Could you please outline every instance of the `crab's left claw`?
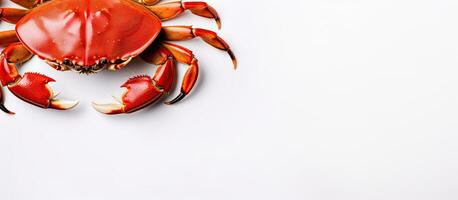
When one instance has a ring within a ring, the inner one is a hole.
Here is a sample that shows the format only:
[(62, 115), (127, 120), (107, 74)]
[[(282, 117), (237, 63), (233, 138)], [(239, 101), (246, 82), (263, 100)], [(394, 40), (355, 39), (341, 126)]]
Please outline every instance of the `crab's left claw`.
[(170, 58), (156, 70), (156, 74), (152, 78), (148, 76), (139, 76), (129, 79), (126, 83), (121, 86), (127, 90), (122, 96), (119, 103), (102, 104), (93, 102), (92, 105), (98, 112), (105, 114), (111, 115), (127, 113), (131, 113), (135, 112), (156, 102), (162, 97), (169, 92), (174, 82), (175, 76), (175, 70), (172, 58)]
[[(78, 101), (57, 100), (51, 88), (47, 86), (48, 83), (55, 82), (55, 80), (44, 75), (36, 73), (25, 73), (24, 75), (20, 75), (17, 68), (17, 65), (25, 62), (33, 56), (21, 43), (13, 43), (3, 50), (0, 56), (0, 80), (1, 86), (7, 87), (14, 95), (23, 100), (34, 105), (44, 108), (52, 108), (62, 110), (66, 110), (75, 107), (78, 103)], [(0, 97), (0, 110), (10, 114), (14, 114), (3, 106), (3, 101)]]
[(51, 108), (61, 110), (67, 110), (73, 108), (78, 105), (79, 101), (62, 100), (56, 99), (56, 96), (51, 88), (46, 85), (51, 82), (55, 82), (55, 80), (44, 75), (36, 73), (25, 73), (23, 77), (16, 83), (9, 85), (8, 88), (14, 95), (23, 100), (34, 105), (44, 108)]

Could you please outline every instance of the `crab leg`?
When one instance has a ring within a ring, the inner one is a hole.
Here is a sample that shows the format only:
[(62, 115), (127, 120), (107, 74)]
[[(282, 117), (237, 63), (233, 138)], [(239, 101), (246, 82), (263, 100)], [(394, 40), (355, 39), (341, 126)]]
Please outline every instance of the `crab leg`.
[(11, 8), (0, 8), (0, 20), (15, 24), (16, 23), (24, 16), (29, 12), (28, 10)]
[(126, 83), (121, 86), (127, 90), (122, 96), (119, 104), (105, 104), (93, 103), (93, 107), (98, 111), (104, 114), (108, 114), (110, 115), (126, 113), (132, 113), (150, 105), (154, 103), (159, 100), (162, 96), (168, 93), (173, 85), (176, 74), (174, 65), (172, 57), (166, 57), (164, 61), (158, 68), (154, 76), (152, 77), (146, 76), (139, 76), (129, 79)]
[[(62, 110), (66, 110), (74, 107), (79, 103), (76, 101), (67, 101), (55, 99), (53, 91), (46, 85), (51, 82), (55, 82), (55, 80), (44, 75), (36, 73), (25, 73), (22, 77), (17, 70), (17, 65), (28, 61), (33, 55), (20, 43), (13, 43), (3, 50), (3, 51), (0, 55), (0, 82), (2, 86), (7, 87), (14, 95), (23, 100), (34, 105), (44, 108), (52, 108)], [(1, 109), (9, 114), (13, 114), (6, 109)], [(2, 102), (0, 102), (0, 108), (4, 107)]]
[(198, 78), (199, 72), (199, 68), (198, 61), (195, 57), (192, 51), (183, 47), (173, 44), (164, 42), (162, 45), (166, 48), (173, 54), (174, 58), (180, 62), (188, 65), (189, 67), (183, 79), (180, 94), (172, 100), (165, 104), (171, 105), (179, 102), (187, 96), (192, 90), (196, 84)]
[(8, 114), (12, 115), (16, 114), (15, 113), (8, 110), (4, 105), (4, 99), (3, 95), (2, 88), (0, 88), (0, 110)]
[(205, 2), (196, 1), (194, 2), (189, 2), (176, 1), (172, 2), (168, 2), (152, 6), (147, 7), (160, 18), (163, 20), (169, 20), (175, 18), (181, 14), (186, 10), (189, 10), (196, 15), (207, 18), (215, 19), (219, 29), (221, 29), (221, 23), (220, 18), (216, 10)]
[(0, 46), (6, 46), (12, 43), (18, 42), (19, 40), (16, 35), (16, 32), (13, 30), (9, 30), (11, 31), (4, 31), (0, 32)]
[(162, 36), (165, 40), (172, 41), (178, 41), (189, 40), (198, 37), (202, 38), (204, 41), (214, 47), (227, 52), (231, 58), (235, 69), (237, 68), (237, 61), (235, 56), (227, 43), (214, 32), (209, 30), (197, 28), (193, 28), (190, 26), (167, 26), (163, 28)]
[(151, 6), (156, 4), (161, 1), (159, 0), (133, 0), (140, 3), (144, 5)]
[(47, 0), (10, 0), (13, 2), (23, 7), (28, 8), (30, 9), (35, 7), (39, 4), (44, 2)]
[(172, 56), (179, 62), (183, 63), (189, 66), (189, 67), (183, 79), (180, 94), (171, 101), (164, 103), (170, 105), (177, 103), (183, 99), (191, 92), (195, 85), (198, 79), (199, 71), (198, 61), (195, 57), (192, 51), (183, 47), (173, 44), (164, 42), (158, 45), (150, 47), (147, 51), (144, 52), (141, 56), (145, 61), (153, 64), (157, 64), (159, 62), (163, 62), (163, 59)]

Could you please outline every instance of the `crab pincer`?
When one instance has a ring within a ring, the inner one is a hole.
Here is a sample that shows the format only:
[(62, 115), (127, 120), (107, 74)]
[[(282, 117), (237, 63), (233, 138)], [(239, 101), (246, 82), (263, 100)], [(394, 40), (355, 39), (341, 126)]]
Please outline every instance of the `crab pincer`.
[(34, 105), (44, 108), (51, 108), (59, 110), (67, 110), (75, 107), (79, 102), (77, 101), (66, 100), (62, 100), (56, 99), (56, 96), (51, 88), (47, 84), (51, 82), (55, 82), (55, 80), (44, 75), (37, 73), (32, 73), (28, 72), (30, 73), (25, 73), (23, 77), (16, 83), (9, 85), (8, 88), (14, 95), (23, 100)]
[[(60, 110), (66, 110), (75, 107), (78, 103), (78, 101), (57, 100), (51, 88), (47, 84), (51, 82), (55, 82), (55, 80), (39, 73), (25, 73), (22, 77), (17, 70), (17, 65), (23, 63), (31, 58), (32, 54), (20, 43), (15, 43), (8, 46), (0, 55), (0, 79), (1, 85), (8, 88), (14, 95), (23, 100), (34, 105), (44, 108), (52, 108)], [(0, 106), (5, 113), (14, 114), (4, 107), (2, 100)]]
[(150, 77), (145, 75), (143, 76), (138, 76), (130, 79), (124, 84), (121, 87), (126, 89), (126, 92), (122, 96), (119, 103), (107, 104), (102, 104), (93, 102), (93, 107), (98, 111), (104, 114), (114, 115), (116, 114), (131, 113), (135, 112), (156, 102), (162, 97), (170, 91), (172, 87), (175, 80), (175, 76), (176, 72), (172, 58), (168, 58), (165, 63), (159, 66), (154, 76)]

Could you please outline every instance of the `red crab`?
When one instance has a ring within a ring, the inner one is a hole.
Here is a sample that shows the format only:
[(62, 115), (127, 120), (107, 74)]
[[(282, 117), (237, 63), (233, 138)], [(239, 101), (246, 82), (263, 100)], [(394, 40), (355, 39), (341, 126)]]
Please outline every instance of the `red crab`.
[[(190, 50), (169, 42), (180, 41), (199, 37), (212, 46), (229, 53), (235, 68), (237, 62), (228, 44), (214, 32), (189, 26), (162, 26), (162, 21), (175, 18), (186, 10), (203, 17), (215, 19), (220, 29), (220, 19), (215, 9), (203, 2), (185, 2), (177, 1), (158, 4), (159, 0), (11, 0), (27, 9), (0, 8), (0, 19), (7, 22), (16, 24), (15, 30), (0, 32), (0, 46), (6, 46), (0, 56), (0, 82), (2, 86), (6, 87), (17, 97), (29, 103), (44, 108), (52, 108), (62, 110), (71, 109), (77, 105), (78, 101), (57, 100), (52, 90), (46, 85), (55, 80), (39, 73), (26, 73), (22, 75), (17, 71), (17, 66), (29, 60), (35, 54), (52, 67), (61, 71), (72, 70), (81, 73), (95, 73), (105, 69), (114, 70), (122, 69), (135, 57), (139, 56), (147, 62), (159, 66), (152, 77), (145, 75), (131, 78), (121, 86), (127, 89), (120, 100), (120, 104), (101, 104), (93, 103), (93, 107), (101, 113), (110, 114), (133, 113), (157, 101), (169, 93), (175, 81), (176, 75), (174, 63), (177, 61), (190, 66), (184, 77), (180, 95), (165, 104), (173, 104), (179, 102), (193, 89), (199, 74), (198, 61)], [(5, 108), (0, 87), (0, 109), (9, 114), (14, 114)]]

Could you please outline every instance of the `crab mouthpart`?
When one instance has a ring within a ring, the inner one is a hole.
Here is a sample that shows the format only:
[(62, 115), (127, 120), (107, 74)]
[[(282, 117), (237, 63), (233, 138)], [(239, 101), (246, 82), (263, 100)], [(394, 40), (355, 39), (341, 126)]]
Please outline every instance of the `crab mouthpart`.
[(94, 74), (104, 70), (106, 67), (99, 68), (89, 67), (74, 66), (69, 68), (72, 69), (70, 70), (77, 72), (81, 74), (85, 74), (89, 75), (90, 74)]
[(133, 57), (123, 59), (109, 60), (105, 58), (98, 60), (95, 65), (90, 66), (86, 66), (80, 65), (77, 61), (68, 59), (66, 59), (63, 61), (50, 60), (46, 60), (46, 64), (47, 63), (54, 68), (58, 70), (63, 71), (71, 70), (77, 72), (81, 74), (94, 74), (102, 71), (106, 69), (108, 69), (114, 71), (121, 69), (125, 66), (131, 61)]
[(102, 60), (95, 62), (97, 63), (91, 66), (83, 66), (76, 64), (76, 62), (68, 60), (66, 60), (60, 65), (64, 65), (67, 68), (73, 71), (77, 72), (81, 74), (93, 74), (102, 71), (108, 67), (110, 63), (109, 63), (107, 59), (102, 59)]

